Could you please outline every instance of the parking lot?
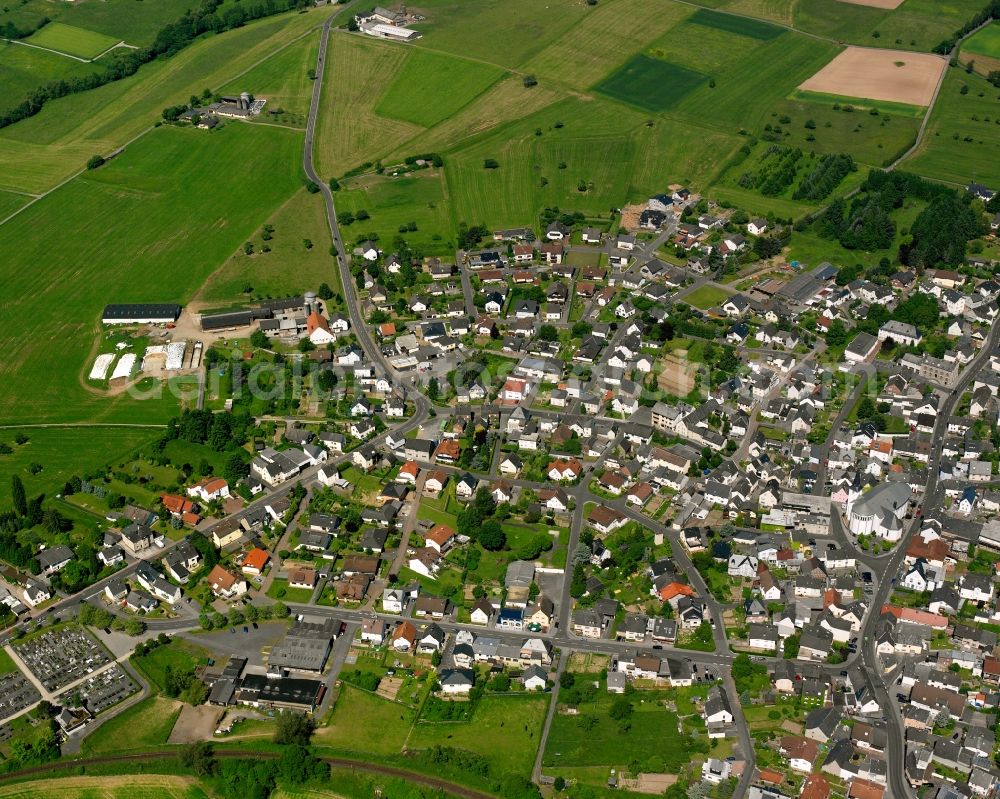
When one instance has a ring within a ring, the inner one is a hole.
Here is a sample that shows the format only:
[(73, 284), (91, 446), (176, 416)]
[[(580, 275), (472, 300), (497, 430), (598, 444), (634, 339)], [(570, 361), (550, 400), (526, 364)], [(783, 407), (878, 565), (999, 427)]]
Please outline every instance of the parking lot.
[(0, 677), (0, 718), (7, 718), (32, 705), (41, 698), (39, 693), (35, 687), (21, 672), (17, 671)]
[(86, 631), (77, 627), (66, 627), (48, 631), (40, 636), (15, 645), (17, 653), (45, 689), (53, 693), (110, 662), (111, 658), (106, 650)]
[(72, 696), (79, 695), (88, 711), (95, 716), (105, 710), (116, 705), (139, 690), (139, 687), (120, 665), (116, 663), (57, 698), (58, 703), (63, 704)]

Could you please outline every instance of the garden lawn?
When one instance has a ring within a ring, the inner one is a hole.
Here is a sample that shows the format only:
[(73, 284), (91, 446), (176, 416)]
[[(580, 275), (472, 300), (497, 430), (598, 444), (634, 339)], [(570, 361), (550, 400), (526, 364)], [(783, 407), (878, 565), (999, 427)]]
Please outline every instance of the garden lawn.
[(549, 695), (485, 695), (479, 702), (470, 722), (417, 722), (407, 742), (407, 749), (430, 748), (434, 746), (449, 746), (476, 752), (489, 758), (492, 765), (498, 766), (505, 772), (513, 772), (528, 778), (532, 769), (548, 704)]
[(269, 597), (280, 600), (285, 603), (302, 604), (308, 603), (311, 599), (315, 589), (301, 588), (289, 588), (287, 578), (274, 578), (266, 593)]
[(380, 115), (401, 120), (425, 127), (430, 127), (449, 117), (505, 75), (503, 70), (483, 63), (467, 61), (442, 54), (413, 49), (374, 110)]
[[(88, 172), (31, 206), (0, 228), (0, 250), (9, 254), (0, 264), (0, 278), (11, 301), (0, 318), (0, 347), (5, 353), (5, 391), (0, 399), (0, 416), (6, 423), (78, 421), (161, 422), (177, 410), (178, 400), (165, 391), (142, 401), (126, 395), (108, 397), (85, 390), (81, 378), (91, 369), (102, 308), (108, 302), (186, 302), (208, 276), (268, 215), (301, 185), (299, 161), (301, 134), (281, 129), (231, 123), (216, 132), (164, 127), (131, 145), (125, 153), (96, 171)], [(177, 175), (192, 175), (213, 191), (196, 191)]]
[(93, 59), (119, 43), (119, 39), (82, 28), (58, 22), (51, 22), (25, 41), (36, 46), (59, 51), (82, 59)]
[(181, 702), (158, 696), (151, 696), (104, 723), (96, 730), (85, 738), (82, 745), (83, 755), (90, 756), (162, 746), (167, 740), (182, 707)]
[(732, 294), (719, 287), (710, 285), (703, 285), (683, 297), (682, 301), (702, 310), (706, 310), (720, 305), (726, 301)]
[(365, 757), (375, 755), (390, 756), (400, 754), (414, 720), (414, 711), (402, 704), (391, 701), (346, 684), (342, 688), (334, 708), (325, 725), (318, 728), (313, 737), (314, 745), (341, 750), (359, 752)]
[(173, 639), (170, 643), (157, 647), (145, 655), (131, 658), (132, 664), (145, 676), (152, 685), (162, 692), (166, 689), (165, 674), (168, 668), (175, 672), (193, 671), (197, 665), (206, 661), (209, 655), (208, 650), (182, 639)]
[[(591, 766), (622, 767), (637, 760), (641, 763), (651, 758), (659, 757), (668, 771), (676, 773), (691, 757), (678, 728), (676, 714), (653, 702), (639, 703), (642, 693), (634, 695), (634, 710), (629, 731), (623, 733), (619, 723), (607, 716), (612, 700), (604, 699), (580, 706), (578, 717), (557, 713), (553, 720), (547, 742), (543, 763), (547, 766)], [(586, 718), (596, 719), (596, 723), (581, 720)]]

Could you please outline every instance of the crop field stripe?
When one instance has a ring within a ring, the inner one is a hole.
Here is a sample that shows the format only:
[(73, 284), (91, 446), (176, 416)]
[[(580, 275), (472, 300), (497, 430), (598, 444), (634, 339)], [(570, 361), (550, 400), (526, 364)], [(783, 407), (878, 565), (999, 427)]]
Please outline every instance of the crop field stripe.
[(768, 41), (776, 38), (786, 32), (784, 28), (763, 21), (707, 9), (699, 9), (689, 18), (689, 22), (704, 26), (738, 34), (763, 41)]
[(874, 108), (883, 113), (911, 118), (922, 118), (926, 111), (925, 107), (888, 101), (871, 100), (808, 90), (801, 90), (797, 89), (789, 95), (788, 99), (798, 101), (831, 104), (849, 105), (859, 112), (867, 112)]
[(637, 55), (594, 87), (597, 92), (648, 111), (661, 111), (675, 106), (683, 97), (708, 80), (708, 76), (682, 66), (643, 55)]

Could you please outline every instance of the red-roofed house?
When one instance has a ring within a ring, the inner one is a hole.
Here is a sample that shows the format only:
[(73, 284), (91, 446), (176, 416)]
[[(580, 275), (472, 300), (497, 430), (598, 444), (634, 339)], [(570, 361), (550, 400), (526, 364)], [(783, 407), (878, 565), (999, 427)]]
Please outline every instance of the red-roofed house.
[(270, 558), (268, 552), (258, 547), (254, 547), (245, 557), (241, 568), (245, 574), (256, 575), (261, 575), (266, 568)]
[(455, 531), (447, 525), (441, 524), (437, 524), (429, 530), (425, 536), (426, 546), (433, 549), (442, 554), (448, 550), (454, 542), (455, 536)]
[(314, 345), (319, 346), (325, 345), (335, 341), (336, 337), (331, 331), (328, 320), (316, 311), (312, 311), (307, 318), (306, 323), (307, 334), (309, 339)]
[(196, 505), (190, 500), (178, 495), (170, 494), (162, 494), (161, 501), (167, 511), (176, 517), (181, 517), (186, 513), (192, 512), (196, 509)]

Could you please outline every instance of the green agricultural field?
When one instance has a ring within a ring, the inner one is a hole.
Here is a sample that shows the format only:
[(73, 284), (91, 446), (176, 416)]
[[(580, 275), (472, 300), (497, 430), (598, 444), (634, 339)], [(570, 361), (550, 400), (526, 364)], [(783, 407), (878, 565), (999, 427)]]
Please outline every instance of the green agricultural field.
[[(263, 239), (263, 231), (259, 228), (249, 239), (255, 246), (254, 255), (247, 257), (241, 245), (208, 280), (195, 299), (209, 307), (223, 307), (231, 303), (240, 303), (257, 298), (280, 297), (317, 289), (321, 282), (327, 282), (336, 292), (340, 283), (336, 262), (329, 254), (330, 238), (324, 203), (320, 195), (313, 195), (302, 189), (296, 193), (266, 221), (274, 228), (269, 241)], [(312, 241), (312, 248), (306, 248), (305, 239)], [(271, 251), (266, 253), (261, 250), (266, 245)]]
[(372, 161), (419, 133), (421, 128), (413, 124), (379, 116), (375, 110), (379, 93), (371, 90), (373, 86), (389, 85), (406, 60), (408, 50), (359, 37), (334, 32), (328, 50), (315, 147), (316, 168), (322, 175), (338, 176), (366, 161)]
[(974, 54), (983, 55), (995, 58), (1000, 58), (1000, 21), (994, 21), (964, 42), (962, 46), (962, 51)]
[(35, 780), (0, 787), (0, 799), (94, 799), (99, 796), (103, 799), (205, 799), (209, 795), (199, 787), (194, 778), (162, 775), (123, 775), (119, 776), (80, 776), (52, 779)]
[(416, 230), (404, 233), (407, 242), (427, 255), (454, 255), (454, 240), (452, 234), (448, 203), (444, 189), (444, 181), (440, 170), (427, 169), (396, 178), (368, 175), (353, 181), (343, 190), (336, 195), (338, 213), (349, 211), (353, 213), (363, 209), (370, 213), (370, 218), (341, 228), (341, 235), (348, 244), (370, 232), (378, 233), (380, 240), (388, 245), (400, 232), (400, 227), (416, 223)]
[(488, 61), (503, 67), (518, 67), (550, 43), (557, 40), (573, 26), (595, 10), (576, 0), (550, 0), (546, 4), (533, 0), (509, 0), (503, 4), (490, 0), (422, 0), (419, 10), (428, 20), (413, 27), (423, 32), (423, 37), (416, 42), (416, 46), (455, 54), (473, 61)]
[(16, 3), (9, 3), (0, 8), (0, 25), (10, 22), (22, 28), (34, 27), (44, 18), (105, 35), (115, 40), (111, 44), (124, 40), (130, 44), (139, 46), (151, 44), (159, 30), (166, 25), (177, 21), (187, 11), (200, 5), (199, 0), (160, 0), (141, 7), (141, 13), (136, 12), (135, 0), (103, 0), (97, 3), (53, 3), (48, 0), (20, 0)]
[(655, 58), (683, 64), (687, 67), (712, 76), (720, 76), (743, 59), (752, 55), (753, 51), (761, 46), (761, 41), (725, 30), (699, 25), (688, 19), (651, 43), (645, 52)]
[(95, 153), (108, 153), (152, 127), (160, 118), (160, 110), (202, 92), (206, 87), (216, 88), (234, 79), (253, 65), (269, 57), (322, 21), (321, 12), (291, 13), (259, 21), (220, 35), (203, 38), (170, 59), (158, 60), (142, 67), (136, 75), (87, 92), (69, 96), (47, 104), (39, 114), (0, 131), (0, 188), (39, 193), (47, 190), (82, 169), (88, 158)]
[(4, 219), (9, 215), (21, 208), (29, 202), (31, 198), (27, 195), (0, 190), (0, 220)]
[(479, 701), (470, 722), (416, 722), (407, 742), (407, 748), (414, 749), (430, 748), (434, 746), (451, 746), (472, 751), (489, 757), (491, 764), (497, 765), (505, 772), (512, 772), (528, 777), (532, 769), (549, 700), (549, 695), (493, 696), (488, 694)]
[(150, 696), (106, 722), (85, 738), (82, 745), (82, 751), (85, 756), (90, 756), (156, 747), (165, 744), (181, 711), (182, 703), (159, 696)]
[[(159, 431), (154, 428), (77, 427), (73, 428), (34, 428), (0, 429), (0, 441), (12, 447), (14, 453), (0, 456), (0, 488), (9, 486), (11, 477), (16, 474), (21, 478), (29, 497), (42, 493), (52, 496), (60, 492), (68, 479), (75, 475), (81, 476), (104, 466), (113, 458), (122, 458), (146, 444), (159, 435)], [(15, 444), (15, 436), (20, 433), (27, 435), (30, 439), (24, 444)], [(43, 470), (33, 475), (28, 467), (32, 464), (40, 464)]]
[(731, 293), (722, 288), (710, 285), (703, 285), (683, 297), (683, 301), (697, 308), (704, 310), (718, 306), (724, 302), (731, 296)]
[(629, 42), (638, 47), (643, 47), (669, 31), (690, 12), (690, 8), (668, 0), (617, 0), (613, 3), (603, 3), (590, 10), (582, 20), (523, 66), (522, 70), (539, 78), (543, 87), (551, 81), (564, 84), (573, 89), (594, 84), (622, 63), (626, 56), (621, 46), (622, 42)]
[(30, 44), (54, 50), (84, 59), (93, 59), (119, 43), (119, 39), (79, 27), (58, 22), (51, 22), (27, 40)]
[(708, 76), (682, 66), (643, 55), (637, 55), (597, 85), (595, 90), (609, 97), (631, 104), (648, 111), (659, 112), (675, 106), (683, 97), (708, 80)]
[[(905, 162), (904, 168), (922, 175), (964, 186), (973, 180), (989, 185), (1000, 185), (1000, 125), (996, 124), (996, 116), (998, 89), (978, 75), (968, 74), (958, 68), (950, 68), (947, 73), (937, 103), (932, 111), (930, 123), (920, 146), (915, 154)], [(960, 93), (963, 85), (968, 87), (967, 95)]]
[[(89, 392), (80, 382), (93, 361), (100, 312), (106, 302), (187, 301), (221, 262), (301, 185), (299, 158), (302, 135), (288, 130), (233, 123), (214, 132), (164, 127), (138, 141), (116, 160), (65, 185), (0, 227), (0, 250), (11, 254), (0, 264), (0, 277), (13, 301), (0, 319), (0, 344), (8, 354), (4, 370), (8, 389), (0, 399), (0, 417), (9, 423), (51, 421), (161, 421), (178, 406), (166, 391), (160, 398), (136, 402), (126, 395), (112, 398)], [(194, 191), (178, 174), (195, 175), (213, 191)], [(34, 335), (41, 324), (47, 327), (46, 336)]]
[(779, 36), (786, 31), (780, 27), (760, 21), (707, 9), (699, 9), (689, 18), (689, 22), (707, 27), (741, 35), (757, 40), (768, 41)]
[(265, 98), (267, 102), (261, 120), (304, 127), (314, 82), (308, 78), (309, 70), (315, 68), (320, 36), (318, 32), (311, 33), (244, 74), (238, 79), (225, 84), (221, 89), (222, 93), (233, 94), (248, 90), (257, 98)]
[(0, 41), (0, 81), (5, 89), (0, 95), (0, 111), (5, 111), (16, 106), (32, 91), (52, 81), (82, 77), (99, 71), (103, 68), (98, 64), (87, 63), (58, 54), (12, 42)]
[(389, 85), (375, 109), (377, 114), (426, 127), (430, 127), (448, 118), (503, 77), (505, 73), (496, 67), (420, 50), (412, 50), (393, 82)]

